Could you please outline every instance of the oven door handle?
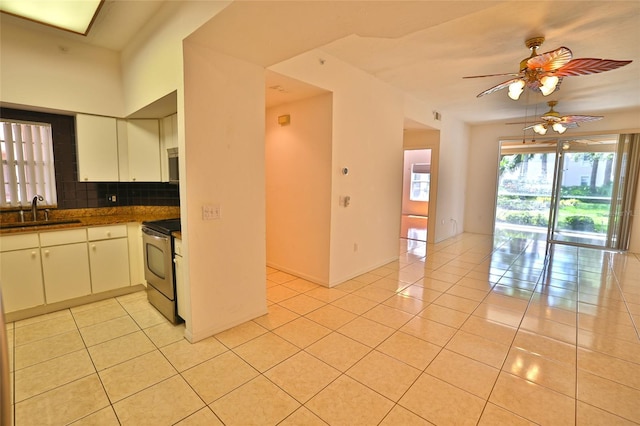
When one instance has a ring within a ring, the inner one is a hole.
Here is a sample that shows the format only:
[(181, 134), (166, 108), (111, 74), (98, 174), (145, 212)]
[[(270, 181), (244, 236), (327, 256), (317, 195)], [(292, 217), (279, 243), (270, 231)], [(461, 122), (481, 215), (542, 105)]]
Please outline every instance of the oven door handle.
[(147, 228), (142, 227), (142, 232), (152, 238), (157, 240), (161, 240), (165, 241), (170, 239), (169, 235), (162, 234)]

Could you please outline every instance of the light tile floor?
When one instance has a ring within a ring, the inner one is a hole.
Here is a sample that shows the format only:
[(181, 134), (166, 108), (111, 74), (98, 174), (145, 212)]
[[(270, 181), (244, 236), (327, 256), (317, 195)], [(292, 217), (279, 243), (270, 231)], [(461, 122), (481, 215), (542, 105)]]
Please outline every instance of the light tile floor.
[(505, 234), (495, 238), (467, 233), (435, 245), (400, 239), (398, 260), (329, 289), (267, 267), (269, 314), (192, 345), (183, 339), (183, 326), (172, 326), (146, 302), (144, 293), (137, 293), (9, 324), (16, 425), (171, 425), (429, 425), (468, 424), (491, 425), (546, 424), (615, 425), (640, 424), (640, 261), (637, 256), (556, 245), (545, 269), (544, 241)]

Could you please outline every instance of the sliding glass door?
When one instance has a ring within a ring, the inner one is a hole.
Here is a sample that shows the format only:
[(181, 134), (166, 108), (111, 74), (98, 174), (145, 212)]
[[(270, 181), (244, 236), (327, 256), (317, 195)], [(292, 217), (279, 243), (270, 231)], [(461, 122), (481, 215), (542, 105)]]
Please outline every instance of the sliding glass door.
[(501, 147), (495, 218), (495, 232), (507, 231), (508, 232), (519, 231), (531, 233), (546, 234), (548, 229), (552, 195), (554, 186), (554, 167), (556, 162), (557, 140), (550, 140), (522, 143), (522, 141), (501, 141)]
[(548, 238), (550, 242), (565, 243), (584, 246), (609, 247), (609, 231), (615, 210), (615, 204), (612, 200), (615, 192), (613, 183), (616, 170), (619, 164), (617, 152), (617, 136), (600, 136), (591, 138), (562, 139), (558, 141), (555, 170), (556, 177), (551, 202), (552, 210), (550, 216)]
[(540, 233), (546, 233), (547, 241), (552, 243), (625, 250), (627, 246), (637, 178), (640, 155), (637, 151), (638, 135), (605, 135), (574, 138), (545, 139), (527, 143), (502, 141), (497, 197), (495, 230), (517, 230)]

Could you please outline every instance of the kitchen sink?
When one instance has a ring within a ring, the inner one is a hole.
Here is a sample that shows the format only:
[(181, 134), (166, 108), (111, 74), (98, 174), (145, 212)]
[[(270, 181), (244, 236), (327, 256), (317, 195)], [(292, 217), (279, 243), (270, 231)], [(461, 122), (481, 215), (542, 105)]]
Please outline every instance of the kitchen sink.
[(42, 226), (52, 226), (57, 225), (68, 224), (81, 223), (81, 221), (77, 219), (66, 219), (66, 220), (30, 221), (21, 222), (5, 223), (0, 223), (0, 229), (21, 228), (26, 228)]

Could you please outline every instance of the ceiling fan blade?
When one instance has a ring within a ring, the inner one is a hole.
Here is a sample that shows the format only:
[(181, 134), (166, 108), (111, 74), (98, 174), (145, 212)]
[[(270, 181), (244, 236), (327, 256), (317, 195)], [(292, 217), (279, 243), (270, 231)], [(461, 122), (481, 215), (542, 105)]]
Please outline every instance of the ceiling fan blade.
[(541, 118), (549, 124), (552, 124), (557, 123), (562, 121), (562, 118), (558, 116), (550, 115), (543, 115)]
[(614, 60), (590, 58), (582, 58), (569, 61), (567, 64), (557, 69), (552, 74), (559, 77), (570, 76), (576, 76), (594, 74), (616, 69), (632, 62), (632, 60)]
[(541, 122), (539, 123), (535, 123), (524, 128), (523, 127), (523, 131), (529, 130), (533, 128), (539, 124), (545, 124)]
[(572, 54), (571, 50), (565, 47), (560, 47), (558, 49), (535, 56), (531, 58), (527, 61), (527, 69), (541, 69), (545, 71), (554, 71), (564, 66), (570, 62), (572, 58)]
[(523, 125), (521, 124), (530, 125), (543, 124), (543, 122), (541, 121), (535, 121), (537, 122), (531, 121), (523, 121), (521, 122), (509, 122), (504, 124), (507, 125)]
[(585, 122), (596, 121), (601, 119), (605, 117), (601, 116), (596, 116), (576, 115), (572, 115), (568, 116), (565, 116), (561, 117), (560, 123), (563, 124)]
[(515, 78), (501, 83), (486, 90), (477, 95), (477, 97), (479, 97), (496, 92), (497, 91), (506, 88), (511, 84), (519, 80), (521, 80), (521, 78)]
[(463, 79), (480, 78), (488, 77), (505, 76), (511, 76), (515, 77), (520, 76), (522, 75), (519, 73), (502, 73), (498, 74), (481, 75), (471, 76), (466, 76), (462, 77)]

